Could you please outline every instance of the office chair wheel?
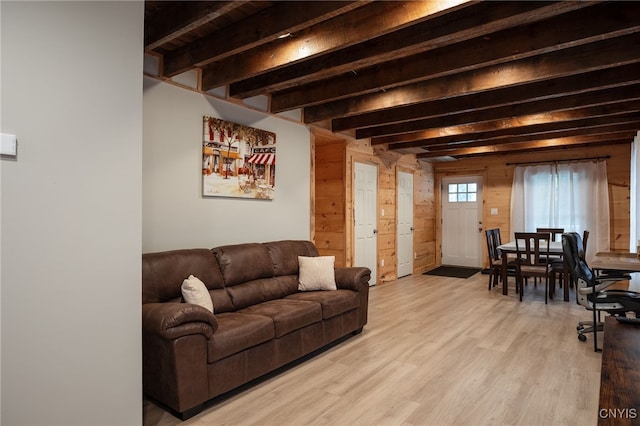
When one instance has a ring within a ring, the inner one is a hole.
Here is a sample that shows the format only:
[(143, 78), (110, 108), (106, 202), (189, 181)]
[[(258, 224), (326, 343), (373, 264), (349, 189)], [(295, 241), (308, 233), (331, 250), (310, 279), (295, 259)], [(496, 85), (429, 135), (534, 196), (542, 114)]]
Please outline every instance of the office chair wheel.
[(585, 335), (581, 334), (578, 335), (578, 340), (582, 342), (584, 342), (588, 339), (587, 338)]
[(579, 331), (584, 329), (584, 326), (583, 325), (579, 325), (576, 327), (577, 331)]

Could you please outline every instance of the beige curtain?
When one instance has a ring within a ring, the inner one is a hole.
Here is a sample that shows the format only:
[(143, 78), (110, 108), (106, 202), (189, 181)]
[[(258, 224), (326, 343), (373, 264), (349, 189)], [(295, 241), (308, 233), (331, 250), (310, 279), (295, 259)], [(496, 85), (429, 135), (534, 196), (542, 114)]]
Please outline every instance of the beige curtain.
[(610, 222), (609, 217), (609, 203), (606, 161), (578, 162), (517, 166), (514, 173), (511, 201), (511, 233), (520, 231), (534, 232), (537, 227), (553, 227), (564, 228), (565, 232), (578, 232), (581, 236), (585, 229), (590, 232), (587, 250), (587, 261), (600, 251), (609, 251), (610, 244), (609, 237)]

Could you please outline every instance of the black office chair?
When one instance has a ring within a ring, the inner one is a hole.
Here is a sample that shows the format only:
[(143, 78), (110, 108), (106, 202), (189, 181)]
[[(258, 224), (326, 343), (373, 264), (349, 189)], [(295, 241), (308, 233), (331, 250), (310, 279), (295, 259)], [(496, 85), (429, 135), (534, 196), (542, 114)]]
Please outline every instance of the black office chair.
[(621, 290), (604, 290), (615, 282), (631, 279), (630, 275), (613, 271), (609, 274), (597, 276), (588, 266), (585, 260), (582, 239), (578, 233), (570, 232), (562, 234), (563, 254), (568, 264), (569, 270), (576, 284), (576, 293), (578, 302), (593, 313), (593, 320), (588, 322), (580, 322), (577, 327), (579, 341), (586, 341), (586, 333), (594, 333), (594, 349), (597, 353), (597, 332), (604, 330), (604, 324), (600, 319), (601, 312), (605, 312), (611, 315), (624, 317), (629, 312), (635, 312), (636, 317), (640, 318), (640, 293)]

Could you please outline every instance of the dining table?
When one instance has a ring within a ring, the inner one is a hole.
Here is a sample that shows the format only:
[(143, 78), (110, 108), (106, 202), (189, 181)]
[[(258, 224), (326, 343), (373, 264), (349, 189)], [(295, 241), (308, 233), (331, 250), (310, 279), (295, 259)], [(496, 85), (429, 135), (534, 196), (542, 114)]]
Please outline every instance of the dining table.
[[(514, 240), (499, 246), (498, 247), (501, 253), (502, 263), (502, 272), (503, 294), (508, 296), (508, 285), (507, 280), (508, 274), (507, 267), (509, 254), (517, 254), (518, 250), (517, 249), (516, 241)], [(563, 251), (562, 242), (558, 241), (550, 241), (548, 250), (549, 254), (554, 256), (563, 257)], [(563, 291), (564, 301), (569, 301), (569, 272), (565, 261), (565, 266), (563, 276), (564, 280)], [(545, 252), (546, 254), (546, 247)]]

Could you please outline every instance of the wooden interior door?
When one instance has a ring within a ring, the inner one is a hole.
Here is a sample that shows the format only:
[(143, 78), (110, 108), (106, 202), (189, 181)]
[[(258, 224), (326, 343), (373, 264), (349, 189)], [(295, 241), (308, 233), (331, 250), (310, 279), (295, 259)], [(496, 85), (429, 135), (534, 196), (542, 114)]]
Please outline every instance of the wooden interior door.
[(397, 272), (397, 276), (402, 277), (412, 274), (413, 270), (413, 202), (413, 174), (405, 172), (398, 171), (397, 176)]
[(354, 162), (354, 265), (355, 266), (365, 266), (371, 269), (371, 276), (370, 285), (376, 284), (377, 280), (377, 182), (378, 170), (376, 166), (362, 163)]

